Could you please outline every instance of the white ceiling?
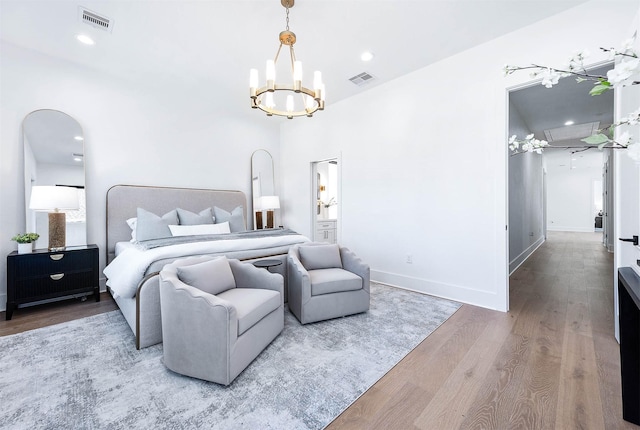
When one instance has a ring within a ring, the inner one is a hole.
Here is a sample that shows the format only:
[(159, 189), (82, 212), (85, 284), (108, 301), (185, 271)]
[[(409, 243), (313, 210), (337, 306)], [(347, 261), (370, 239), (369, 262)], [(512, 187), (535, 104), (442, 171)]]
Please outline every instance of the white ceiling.
[[(550, 90), (539, 83), (510, 93), (510, 101), (523, 119), (531, 132), (535, 134), (538, 139), (547, 139), (543, 130), (567, 128), (564, 124), (569, 120), (574, 121), (574, 125), (569, 128), (579, 132), (580, 128), (591, 131), (591, 127), (578, 127), (581, 125), (593, 122), (599, 122), (598, 128), (605, 128), (613, 123), (614, 92), (610, 91), (598, 96), (589, 96), (589, 91), (594, 85), (590, 82), (583, 82), (579, 83), (572, 77), (561, 78)], [(586, 145), (578, 139), (592, 134), (588, 132), (587, 134), (571, 139), (571, 133), (566, 133), (570, 140), (562, 140), (551, 143), (552, 145), (561, 146)], [(606, 71), (610, 69), (613, 65), (607, 65), (588, 71), (591, 75), (606, 76)], [(554, 134), (561, 135), (560, 131)]]
[[(5, 41), (110, 74), (154, 90), (183, 95), (198, 94), (227, 109), (248, 109), (248, 76), (250, 68), (258, 68), (262, 72), (265, 60), (274, 56), (278, 45), (278, 34), (285, 28), (285, 10), (278, 0), (121, 1), (69, 0), (0, 0), (0, 37)], [(290, 12), (290, 27), (297, 35), (296, 52), (298, 59), (303, 61), (307, 82), (313, 70), (322, 70), (327, 90), (327, 105), (363, 91), (579, 4), (586, 0), (447, 0), (443, 1), (371, 0), (298, 0)], [(79, 21), (78, 10), (79, 5), (113, 20), (112, 33), (100, 30)], [(365, 71), (377, 78), (364, 86), (355, 86), (347, 79)], [(80, 45), (73, 36), (79, 33), (89, 34), (97, 43), (93, 46)], [(373, 50), (376, 58), (365, 64), (358, 58), (363, 50)]]

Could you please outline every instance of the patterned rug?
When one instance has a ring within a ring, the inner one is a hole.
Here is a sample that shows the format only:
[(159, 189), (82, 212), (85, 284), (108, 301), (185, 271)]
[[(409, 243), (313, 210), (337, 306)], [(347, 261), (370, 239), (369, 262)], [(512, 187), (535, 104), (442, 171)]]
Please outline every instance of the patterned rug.
[(136, 351), (132, 333), (119, 310), (112, 312), (0, 338), (0, 404), (3, 411), (0, 428), (25, 429), (321, 429), (328, 424), (459, 308), (459, 304), (425, 295), (371, 283), (371, 310), (366, 313), (303, 326), (287, 310), (284, 332), (228, 387), (182, 376), (169, 371), (162, 363), (162, 344)]

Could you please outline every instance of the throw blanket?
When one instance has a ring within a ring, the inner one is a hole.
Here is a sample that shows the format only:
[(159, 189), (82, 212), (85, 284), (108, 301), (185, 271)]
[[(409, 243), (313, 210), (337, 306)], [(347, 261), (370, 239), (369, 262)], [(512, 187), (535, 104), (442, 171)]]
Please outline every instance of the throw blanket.
[(251, 230), (240, 232), (224, 234), (220, 234), (185, 236), (177, 236), (155, 239), (142, 242), (137, 242), (137, 247), (142, 250), (154, 249), (158, 247), (197, 242), (226, 240), (237, 239), (244, 239), (266, 237), (277, 237), (282, 236), (297, 235), (297, 233), (289, 229), (276, 229), (272, 230)]
[[(288, 246), (309, 241), (306, 237), (289, 230), (271, 230), (267, 232), (246, 232), (255, 234), (248, 234), (220, 235), (213, 240), (193, 241), (194, 236), (188, 236), (191, 240), (187, 241), (186, 237), (179, 237), (171, 238), (170, 242), (176, 239), (177, 244), (153, 245), (148, 249), (136, 246), (128, 248), (121, 252), (103, 271), (107, 278), (106, 285), (110, 287), (113, 293), (122, 297), (131, 298), (135, 296), (139, 282), (143, 279), (149, 266), (155, 261), (162, 259), (211, 254), (223, 254), (233, 252), (266, 249)], [(232, 236), (237, 238), (228, 238)]]

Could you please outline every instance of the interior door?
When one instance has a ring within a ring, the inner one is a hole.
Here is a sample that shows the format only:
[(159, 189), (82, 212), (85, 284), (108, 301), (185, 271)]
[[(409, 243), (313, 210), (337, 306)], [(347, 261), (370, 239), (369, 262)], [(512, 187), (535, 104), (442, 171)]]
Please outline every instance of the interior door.
[[(632, 267), (640, 276), (640, 247), (629, 241), (623, 241), (619, 239), (630, 239), (640, 234), (640, 165), (629, 157), (626, 150), (614, 150), (615, 180), (614, 195), (616, 218), (614, 229), (616, 241), (614, 255), (615, 272), (614, 277), (614, 297), (615, 335), (619, 342), (619, 317), (617, 287), (617, 268), (622, 267)], [(640, 85), (635, 85), (620, 88), (616, 88), (615, 115), (616, 122), (639, 108), (640, 92)], [(625, 131), (629, 132), (637, 143), (640, 136), (640, 124), (638, 125), (617, 127), (616, 137)], [(640, 41), (636, 36), (635, 49), (640, 51)]]

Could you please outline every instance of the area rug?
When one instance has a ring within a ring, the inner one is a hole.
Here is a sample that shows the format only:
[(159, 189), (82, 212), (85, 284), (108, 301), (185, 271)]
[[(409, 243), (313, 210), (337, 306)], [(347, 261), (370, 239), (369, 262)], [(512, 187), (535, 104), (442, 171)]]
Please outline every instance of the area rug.
[(320, 429), (328, 424), (459, 308), (459, 304), (425, 295), (372, 283), (371, 310), (366, 313), (303, 326), (287, 310), (283, 333), (228, 387), (182, 376), (167, 370), (162, 363), (162, 344), (136, 351), (132, 334), (120, 311), (115, 311), (15, 335), (0, 337), (0, 404), (3, 412), (0, 427), (14, 429)]

